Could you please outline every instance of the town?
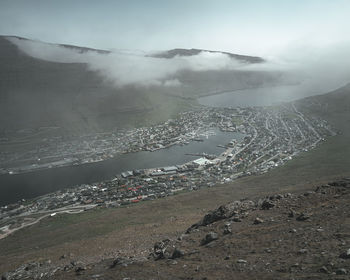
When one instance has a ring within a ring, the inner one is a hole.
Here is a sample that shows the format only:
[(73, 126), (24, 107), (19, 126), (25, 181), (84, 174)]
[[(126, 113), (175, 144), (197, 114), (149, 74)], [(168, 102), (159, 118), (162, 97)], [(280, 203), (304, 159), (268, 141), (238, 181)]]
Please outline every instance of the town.
[[(170, 120), (156, 126), (137, 128), (128, 131), (84, 137), (75, 142), (55, 144), (56, 152), (60, 153), (64, 150), (71, 159), (70, 151), (75, 151), (74, 155), (78, 154), (92, 155), (106, 157), (104, 156), (141, 151), (153, 151), (157, 149), (165, 149), (173, 145), (185, 145), (192, 141), (202, 141), (199, 136), (206, 135), (215, 128), (228, 132), (239, 132), (245, 136), (240, 139), (234, 139), (222, 147), (224, 151), (218, 155), (209, 155), (204, 153), (192, 161), (179, 165), (139, 170), (130, 170), (116, 175), (113, 179), (95, 183), (71, 187), (27, 201), (23, 200), (0, 208), (0, 239), (23, 227), (33, 224), (46, 217), (53, 217), (61, 213), (73, 214), (96, 207), (120, 207), (126, 205), (168, 196), (184, 191), (191, 191), (216, 185), (228, 183), (240, 177), (267, 172), (269, 169), (278, 167), (302, 152), (306, 152), (328, 137), (336, 134), (326, 121), (305, 114), (299, 111), (293, 103), (272, 107), (226, 108), (209, 108), (203, 107), (189, 112), (181, 113), (178, 118)], [(50, 156), (51, 150), (47, 148), (42, 150), (42, 156)]]

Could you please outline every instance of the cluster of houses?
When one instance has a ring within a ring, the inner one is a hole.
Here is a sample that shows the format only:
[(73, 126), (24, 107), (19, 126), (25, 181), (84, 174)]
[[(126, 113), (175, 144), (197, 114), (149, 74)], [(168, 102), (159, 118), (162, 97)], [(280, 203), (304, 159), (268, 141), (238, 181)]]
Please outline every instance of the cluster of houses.
[[(284, 106), (282, 110), (278, 108), (215, 109), (207, 109), (201, 113), (208, 117), (206, 123), (210, 128), (213, 124), (217, 124), (221, 130), (229, 131), (233, 129), (238, 129), (246, 135), (243, 139), (239, 140), (234, 139), (225, 145), (223, 153), (215, 157), (204, 154), (203, 156), (181, 165), (168, 166), (142, 170), (130, 170), (117, 175), (113, 179), (89, 185), (76, 186), (40, 197), (27, 202), (21, 201), (17, 203), (0, 208), (0, 229), (10, 223), (18, 226), (20, 220), (25, 216), (72, 207), (79, 205), (92, 205), (100, 207), (117, 207), (142, 201), (149, 200), (176, 194), (180, 191), (190, 191), (230, 182), (242, 176), (267, 172), (269, 169), (278, 167), (298, 154), (314, 147), (325, 138), (334, 134), (328, 124), (323, 120), (307, 117), (296, 110), (293, 106), (288, 107)], [(237, 123), (238, 115), (241, 121)], [(199, 128), (202, 123), (203, 119), (199, 123)], [(177, 124), (176, 120), (171, 122)]]

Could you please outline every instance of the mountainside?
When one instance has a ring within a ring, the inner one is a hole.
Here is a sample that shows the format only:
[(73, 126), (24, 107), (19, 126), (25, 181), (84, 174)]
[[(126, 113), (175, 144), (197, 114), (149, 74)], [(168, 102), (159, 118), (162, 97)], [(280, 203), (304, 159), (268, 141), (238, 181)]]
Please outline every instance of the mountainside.
[[(253, 200), (245, 199), (233, 201), (209, 212), (184, 232), (176, 237), (162, 239), (154, 244), (142, 244), (143, 250), (135, 249), (134, 255), (122, 256), (118, 254), (113, 258), (104, 258), (98, 262), (78, 259), (72, 254), (65, 254), (53, 262), (45, 260), (38, 260), (23, 264), (15, 270), (3, 274), (3, 279), (9, 280), (30, 278), (37, 279), (75, 279), (79, 277), (98, 279), (292, 279), (345, 279), (350, 272), (350, 250), (348, 246), (350, 225), (348, 217), (350, 193), (350, 177), (318, 186), (317, 188), (303, 193), (281, 193), (273, 194)], [(129, 242), (139, 243), (131, 233)]]
[[(201, 71), (183, 70), (170, 74), (168, 78), (178, 81), (179, 85), (171, 86), (157, 85), (147, 86), (131, 84), (119, 87), (107, 79), (100, 73), (91, 70), (86, 63), (61, 63), (47, 61), (29, 56), (8, 39), (15, 39), (21, 41), (29, 41), (25, 38), (0, 36), (0, 107), (1, 129), (0, 133), (4, 138), (10, 133), (23, 129), (37, 129), (41, 127), (59, 127), (68, 134), (76, 134), (111, 130), (118, 127), (133, 126), (146, 122), (156, 122), (170, 118), (178, 112), (189, 106), (188, 98), (193, 99), (199, 96), (226, 90), (231, 90), (277, 83), (281, 80), (282, 73), (276, 72), (242, 71), (238, 70), (205, 70)], [(109, 55), (109, 51), (66, 45), (59, 45), (40, 43), (47, 47), (58, 46), (77, 52), (78, 54), (93, 53), (100, 55)], [(169, 51), (157, 56), (170, 58), (176, 55), (192, 56), (202, 51), (194, 49), (190, 50), (177, 49)], [(262, 58), (235, 55), (226, 53), (226, 54), (244, 62), (253, 63), (262, 62)]]
[[(85, 64), (79, 63), (58, 63), (40, 60), (24, 54), (4, 37), (0, 37), (0, 114), (2, 130), (14, 130), (26, 128), (34, 128), (46, 126), (60, 126), (71, 132), (78, 131), (87, 131), (96, 129), (100, 126), (110, 128), (118, 123), (118, 111), (126, 108), (132, 110), (145, 109), (146, 96), (140, 94), (133, 88), (118, 90), (118, 95), (114, 86), (104, 81), (102, 77), (89, 70)], [(111, 111), (116, 112), (110, 116)]]
[[(101, 54), (107, 54), (111, 53), (110, 51), (106, 50), (91, 48), (78, 46), (66, 44), (59, 44), (47, 43), (41, 42), (47, 45), (56, 46), (60, 46), (65, 48), (74, 50), (78, 52), (79, 53), (93, 52)], [(9, 39), (13, 38), (25, 41), (32, 41), (29, 39), (17, 36), (0, 36), (1, 37)]]
[(207, 213), (204, 217), (176, 239), (165, 239), (154, 244), (148, 260), (139, 257), (117, 258), (93, 265), (88, 266), (83, 263), (75, 263), (66, 267), (67, 272), (59, 272), (53, 279), (73, 279), (78, 275), (100, 275), (104, 278), (117, 279), (128, 277), (138, 279), (151, 279), (155, 277), (159, 279), (288, 279), (292, 276), (298, 279), (329, 279), (331, 274), (333, 279), (345, 279), (346, 275), (350, 274), (350, 248), (346, 245), (350, 240), (350, 224), (346, 214), (349, 210), (348, 202), (350, 198), (350, 178), (319, 186), (313, 190), (298, 195), (289, 193), (269, 195), (256, 201), (248, 200), (234, 201)]
[(338, 134), (329, 138), (313, 150), (300, 154), (285, 165), (260, 175), (244, 177), (227, 184), (136, 204), (128, 207), (97, 209), (72, 215), (64, 214), (42, 220), (38, 223), (17, 232), (0, 241), (0, 273), (11, 272), (5, 275), (9, 279), (45, 274), (47, 278), (56, 273), (51, 279), (72, 279), (79, 277), (102, 279), (121, 279), (125, 278), (150, 279), (254, 279), (347, 279), (349, 273), (349, 242), (350, 154), (348, 125), (350, 120), (350, 87), (348, 85), (328, 94), (306, 98), (294, 103), (297, 108), (310, 118), (321, 116), (329, 121)]

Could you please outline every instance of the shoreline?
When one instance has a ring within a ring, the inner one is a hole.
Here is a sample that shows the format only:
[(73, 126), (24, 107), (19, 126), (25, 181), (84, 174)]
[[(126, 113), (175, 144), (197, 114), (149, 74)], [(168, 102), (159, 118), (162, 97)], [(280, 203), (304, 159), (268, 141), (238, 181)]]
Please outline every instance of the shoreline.
[[(201, 98), (218, 95), (231, 92), (233, 93), (237, 91), (242, 91), (246, 90), (259, 89), (274, 88), (278, 87), (291, 86), (297, 86), (301, 84), (302, 83), (293, 83), (289, 84), (274, 85), (266, 86), (250, 87), (235, 89), (218, 91), (218, 92), (207, 93), (196, 98), (195, 99), (197, 100)], [(204, 104), (203, 106), (205, 106)], [(239, 107), (238, 105), (237, 107)]]

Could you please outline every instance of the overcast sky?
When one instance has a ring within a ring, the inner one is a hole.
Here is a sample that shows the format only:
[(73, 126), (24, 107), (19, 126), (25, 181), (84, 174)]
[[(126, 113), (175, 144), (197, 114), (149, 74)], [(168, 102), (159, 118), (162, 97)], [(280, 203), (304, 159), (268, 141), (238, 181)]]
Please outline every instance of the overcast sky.
[(149, 51), (176, 48), (175, 47), (212, 49), (244, 54), (269, 56), (287, 49), (306, 46), (311, 47), (321, 47), (350, 41), (350, 0), (215, 0), (176, 0), (171, 1), (161, 0), (109, 0), (0, 0), (0, 35), (14, 35), (56, 43), (62, 43), (106, 49), (137, 49)]

